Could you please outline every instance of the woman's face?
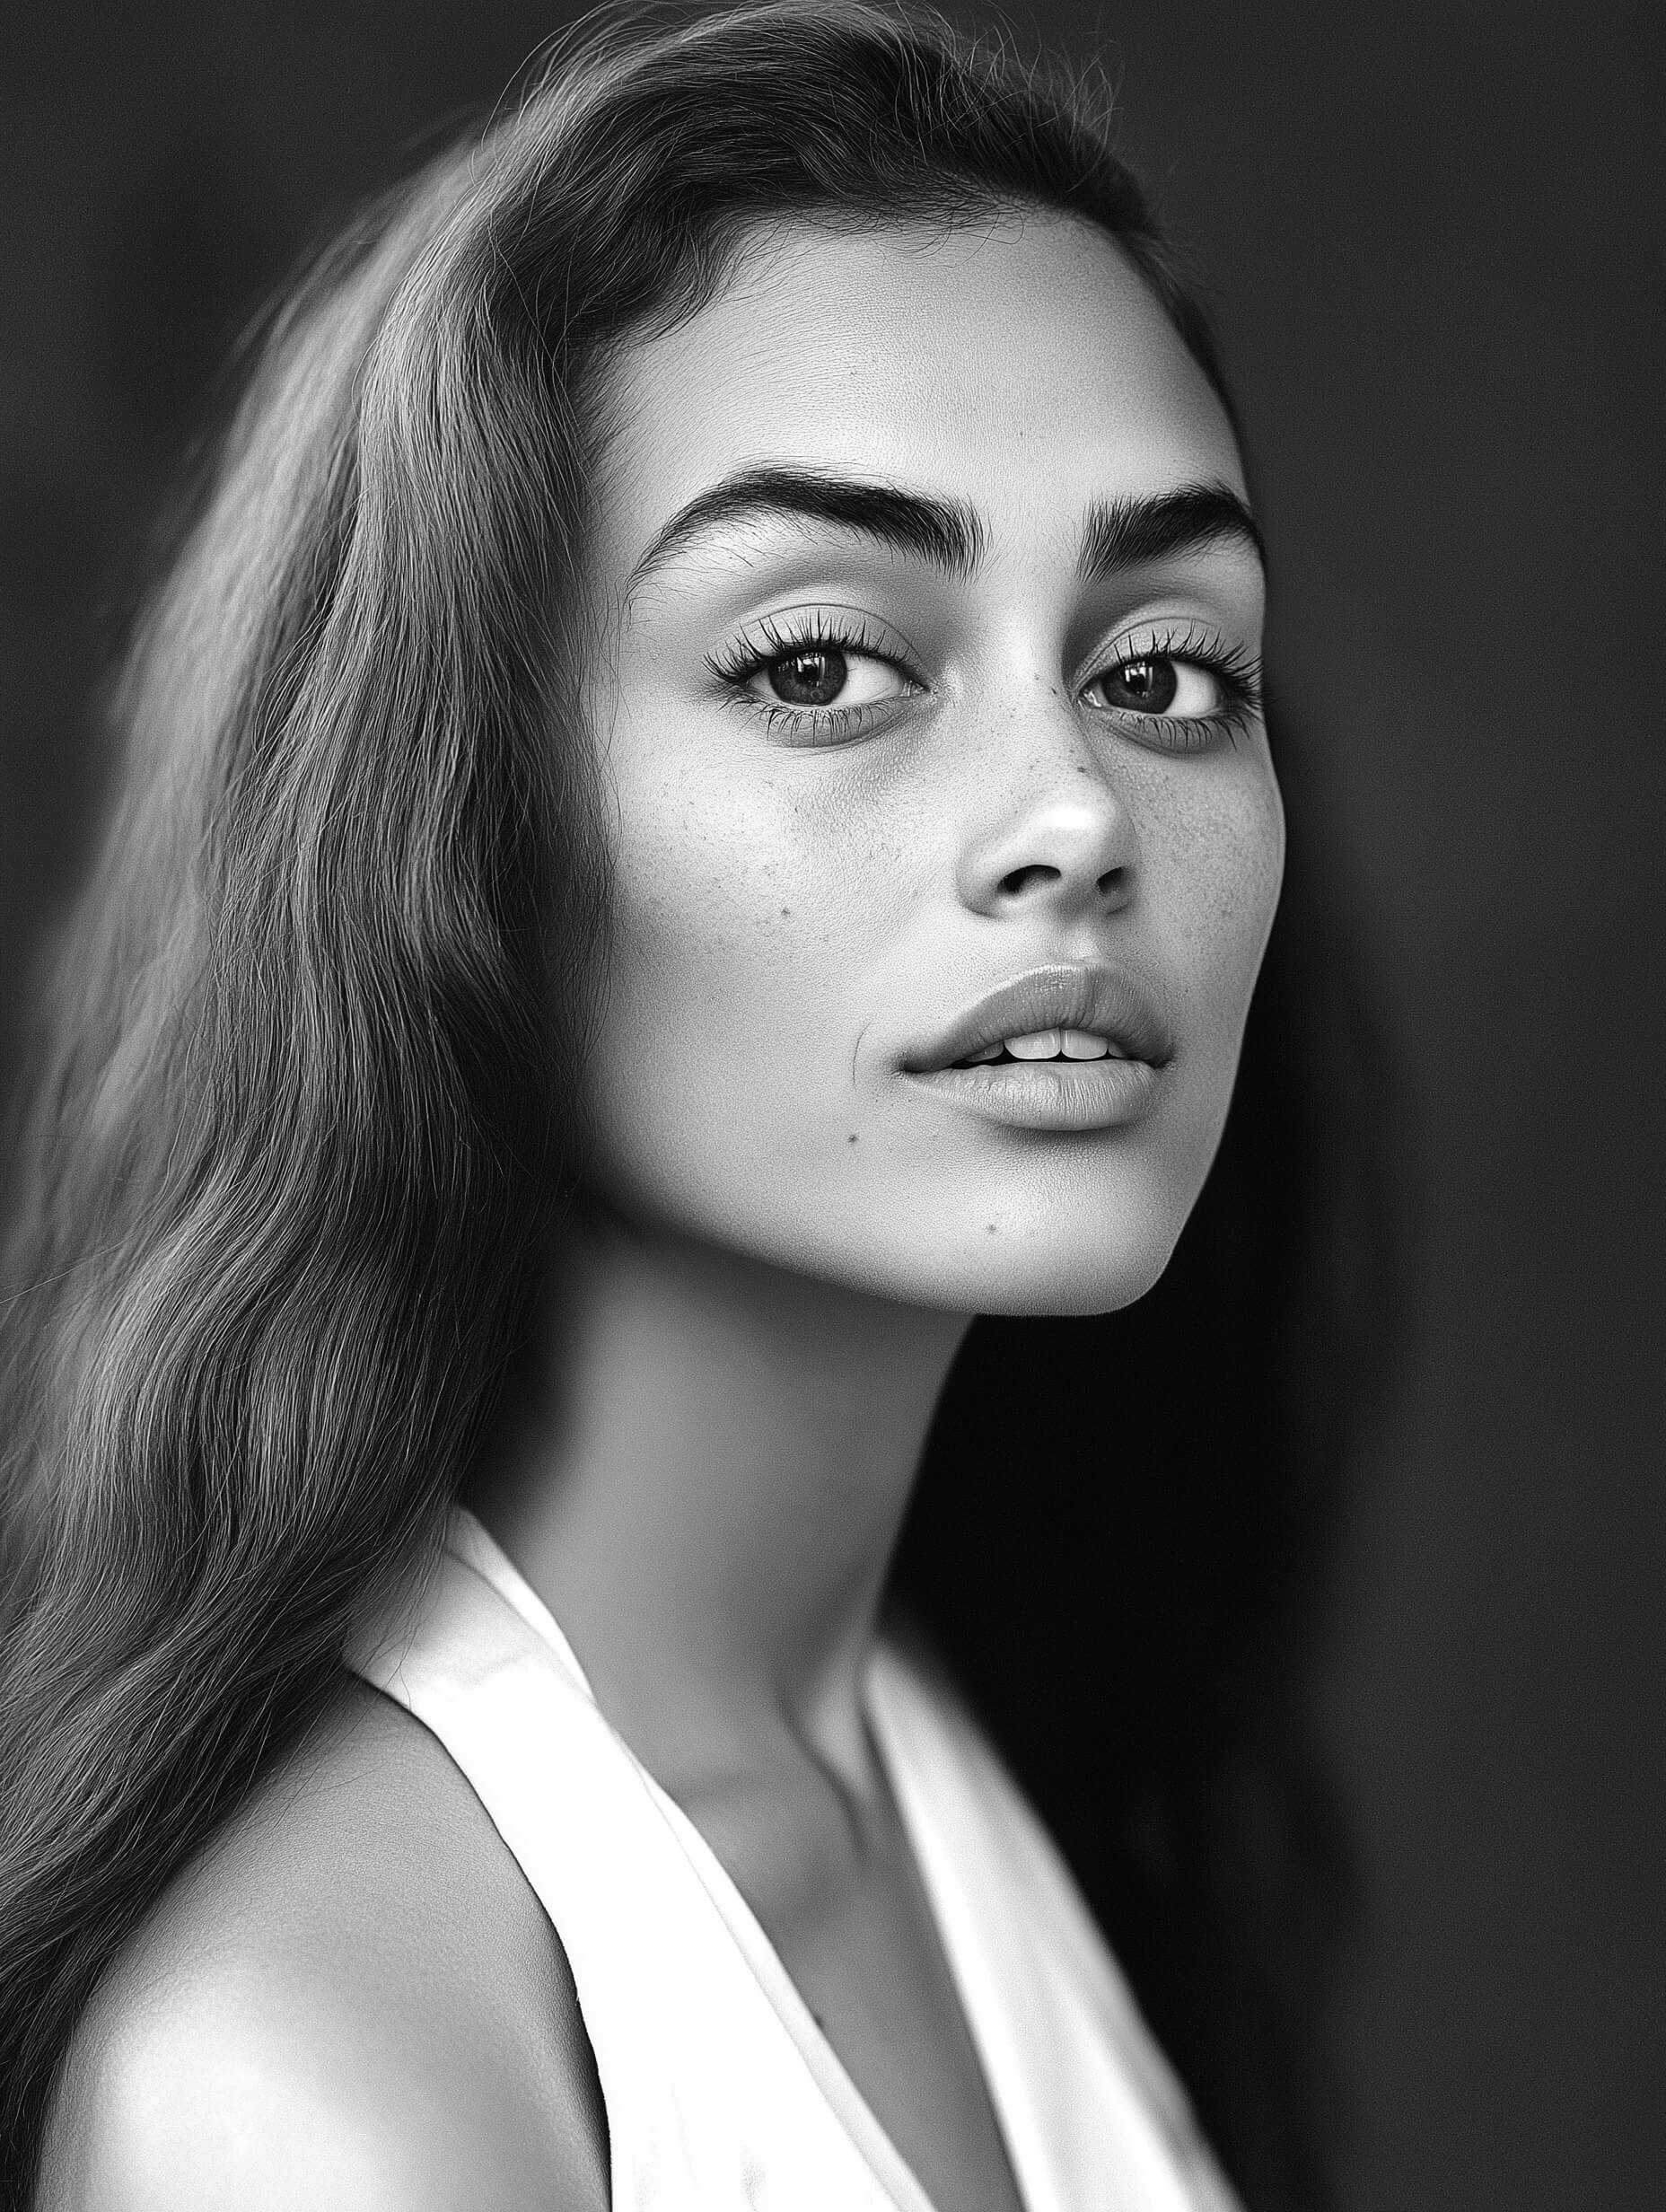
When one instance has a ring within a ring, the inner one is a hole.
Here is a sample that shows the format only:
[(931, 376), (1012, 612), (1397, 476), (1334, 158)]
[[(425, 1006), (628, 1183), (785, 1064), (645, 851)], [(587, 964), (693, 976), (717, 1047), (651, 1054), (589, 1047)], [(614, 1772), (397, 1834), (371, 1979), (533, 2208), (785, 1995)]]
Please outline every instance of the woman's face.
[(1282, 816), (1256, 691), (1264, 595), (1237, 449), (1219, 404), (1144, 284), (1111, 241), (1076, 221), (1036, 214), (945, 234), (902, 226), (855, 235), (795, 223), (754, 239), (719, 296), (675, 331), (634, 346), (616, 368), (597, 553), (609, 622), (591, 693), (615, 837), (615, 930), (610, 989), (592, 1071), (600, 1195), (634, 1217), (860, 1289), (955, 1311), (1092, 1312), (1137, 1297), (1162, 1271), (1214, 1154), (1281, 874)]

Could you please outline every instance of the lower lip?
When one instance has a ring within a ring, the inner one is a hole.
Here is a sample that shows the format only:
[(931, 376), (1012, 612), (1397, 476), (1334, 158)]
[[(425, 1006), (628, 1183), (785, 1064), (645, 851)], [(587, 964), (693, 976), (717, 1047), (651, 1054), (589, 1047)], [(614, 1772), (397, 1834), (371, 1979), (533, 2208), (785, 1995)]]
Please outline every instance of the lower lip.
[(1147, 1061), (1108, 1058), (1092, 1061), (1057, 1060), (991, 1064), (910, 1075), (909, 1081), (927, 1088), (945, 1102), (1009, 1127), (1050, 1132), (1080, 1132), (1127, 1125), (1140, 1119), (1153, 1102), (1161, 1070)]

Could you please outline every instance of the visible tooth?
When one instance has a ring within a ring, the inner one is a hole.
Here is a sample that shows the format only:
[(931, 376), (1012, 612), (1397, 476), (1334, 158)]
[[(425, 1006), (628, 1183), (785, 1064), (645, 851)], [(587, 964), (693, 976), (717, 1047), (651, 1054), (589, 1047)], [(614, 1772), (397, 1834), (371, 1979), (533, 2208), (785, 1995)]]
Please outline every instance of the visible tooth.
[(1106, 1057), (1109, 1049), (1108, 1042), (1103, 1037), (1080, 1030), (1069, 1029), (1062, 1033), (1062, 1049), (1064, 1057), (1075, 1060), (1090, 1060)]
[(997, 1059), (1000, 1056), (1003, 1048), (998, 1042), (965, 1056), (965, 1064), (971, 1065), (984, 1064)]
[(1022, 1060), (1038, 1060), (1057, 1057), (1060, 1051), (1061, 1033), (1057, 1028), (1007, 1039), (1004, 1047), (1013, 1058)]

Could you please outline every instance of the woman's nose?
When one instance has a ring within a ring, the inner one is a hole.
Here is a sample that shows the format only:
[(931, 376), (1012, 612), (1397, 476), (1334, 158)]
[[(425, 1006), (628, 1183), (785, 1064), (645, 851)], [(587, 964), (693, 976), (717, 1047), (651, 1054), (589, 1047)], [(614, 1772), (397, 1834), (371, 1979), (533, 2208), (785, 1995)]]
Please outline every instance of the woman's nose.
[(1022, 909), (1049, 909), (1070, 918), (1116, 912), (1133, 898), (1139, 854), (1133, 819), (1098, 764), (1073, 747), (1074, 759), (1058, 760), (1044, 782), (1025, 793), (1001, 818), (970, 838), (960, 859), (957, 887), (963, 904), (979, 914), (995, 916)]

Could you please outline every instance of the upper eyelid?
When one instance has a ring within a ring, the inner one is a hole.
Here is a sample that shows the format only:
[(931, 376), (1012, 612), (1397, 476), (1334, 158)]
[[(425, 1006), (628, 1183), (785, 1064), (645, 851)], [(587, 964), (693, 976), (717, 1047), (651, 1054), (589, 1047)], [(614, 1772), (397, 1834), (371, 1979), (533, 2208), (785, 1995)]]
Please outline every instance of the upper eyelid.
[(849, 652), (887, 662), (912, 683), (925, 684), (917, 655), (892, 627), (858, 609), (812, 602), (753, 618), (727, 646), (715, 649), (707, 657), (707, 664), (724, 682), (738, 682), (775, 658), (818, 643), (833, 644)]
[(1143, 655), (1179, 658), (1213, 656), (1216, 658), (1253, 657), (1249, 647), (1233, 645), (1225, 631), (1206, 619), (1191, 616), (1171, 617), (1150, 616), (1120, 626), (1082, 657), (1083, 664), (1118, 658), (1137, 658)]
[(1260, 652), (1247, 645), (1236, 643), (1214, 628), (1193, 620), (1187, 624), (1164, 626), (1161, 619), (1153, 619), (1100, 645), (1080, 659), (1077, 683), (1088, 683), (1114, 665), (1144, 657), (1168, 659), (1208, 668), (1253, 691), (1258, 690), (1261, 675)]
[(771, 609), (740, 621), (736, 628), (742, 636), (749, 633), (776, 634), (792, 639), (798, 632), (818, 629), (830, 633), (861, 633), (870, 636), (881, 634), (901, 648), (905, 641), (888, 621), (864, 609), (836, 601), (809, 601), (786, 607)]

